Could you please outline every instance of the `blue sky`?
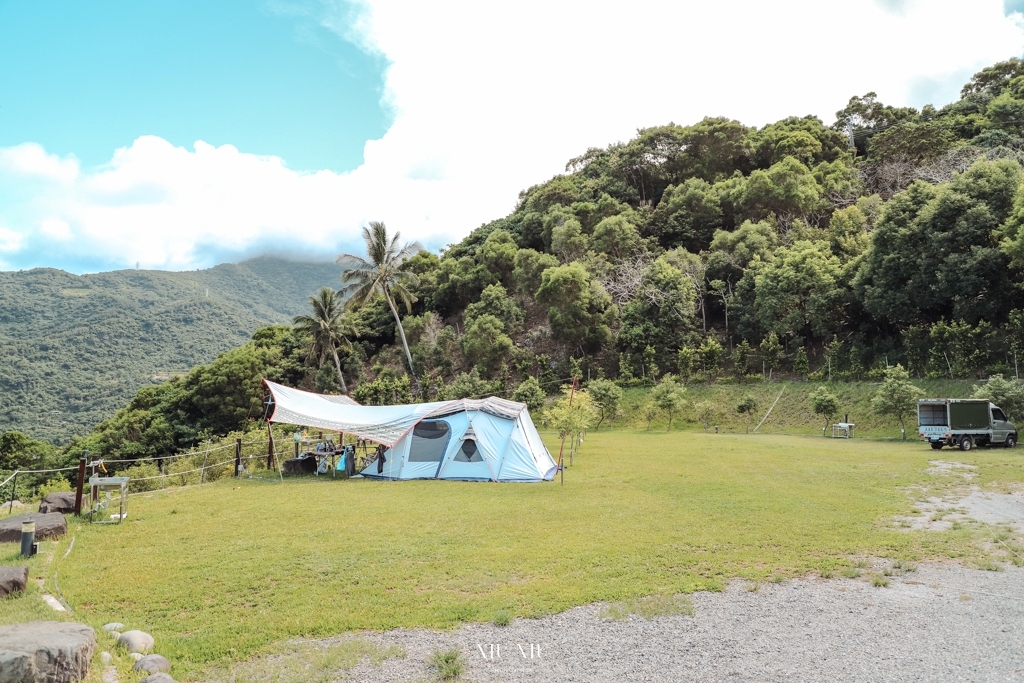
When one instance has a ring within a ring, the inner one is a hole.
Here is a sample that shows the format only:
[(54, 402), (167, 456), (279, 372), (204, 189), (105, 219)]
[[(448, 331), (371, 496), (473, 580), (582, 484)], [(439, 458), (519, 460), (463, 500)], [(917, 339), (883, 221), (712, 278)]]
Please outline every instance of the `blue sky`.
[(352, 170), (362, 163), (364, 141), (383, 136), (394, 118), (381, 106), (385, 58), (365, 52), (318, 23), (310, 13), (320, 7), (249, 0), (92, 0), (88, 2), (0, 0), (0, 148), (32, 141), (59, 155), (75, 154), (87, 167), (107, 162), (116, 148), (130, 146), (139, 135), (157, 135), (176, 145), (190, 145), (198, 139), (215, 145), (230, 144), (253, 154), (281, 156), (294, 169)]
[(756, 127), (787, 116), (814, 114), (829, 124), (851, 96), (874, 91), (888, 105), (946, 104), (976, 70), (1024, 52), (1024, 0), (775, 0), (728, 0), (645, 0), (603, 4), (585, 0), (429, 0), (96, 0), (91, 2), (0, 0), (0, 271), (50, 265), (78, 273), (127, 267), (190, 269), (266, 253), (321, 259), (360, 249), (359, 228), (376, 219), (435, 250), (512, 211), (520, 191), (564, 171), (566, 161), (593, 147), (629, 139), (641, 127), (727, 116)]

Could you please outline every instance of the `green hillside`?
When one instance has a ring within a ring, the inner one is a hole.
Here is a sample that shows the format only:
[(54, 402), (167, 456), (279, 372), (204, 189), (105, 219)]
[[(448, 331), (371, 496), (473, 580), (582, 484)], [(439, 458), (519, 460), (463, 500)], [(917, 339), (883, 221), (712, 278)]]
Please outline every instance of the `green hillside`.
[(62, 442), (75, 435), (85, 434), (128, 402), (138, 389), (212, 360), (220, 353), (245, 343), (256, 329), (268, 324), (288, 322), (321, 285), (338, 286), (340, 270), (334, 263), (295, 263), (273, 258), (259, 258), (239, 264), (222, 264), (210, 269), (184, 272), (125, 270), (79, 276), (52, 268), (0, 273), (0, 432), (17, 429), (36, 438)]

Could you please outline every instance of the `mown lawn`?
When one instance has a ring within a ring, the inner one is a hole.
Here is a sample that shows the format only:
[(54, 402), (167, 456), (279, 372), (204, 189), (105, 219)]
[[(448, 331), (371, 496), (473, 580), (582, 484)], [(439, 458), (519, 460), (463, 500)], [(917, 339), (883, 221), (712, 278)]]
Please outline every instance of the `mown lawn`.
[[(449, 627), (464, 621), (491, 619), (501, 609), (520, 617), (536, 616), (595, 601), (719, 588), (735, 576), (755, 581), (806, 574), (849, 565), (856, 556), (872, 554), (918, 560), (927, 557), (955, 557), (978, 552), (969, 529), (939, 533), (898, 531), (888, 520), (913, 508), (904, 487), (946, 485), (924, 471), (936, 454), (918, 442), (845, 441), (797, 436), (616, 431), (589, 435), (582, 457), (566, 474), (565, 484), (501, 484), (426, 481), (388, 482), (300, 478), (284, 482), (227, 479), (209, 485), (134, 496), (130, 520), (119, 526), (70, 525), (77, 542), (66, 560), (64, 540), (46, 559), (33, 560), (33, 573), (49, 580), (57, 570), (61, 589), (79, 619), (97, 625), (114, 619), (155, 634), (160, 652), (175, 662), (176, 678), (190, 680), (212, 664), (246, 658), (288, 638), (403, 626)], [(1024, 481), (1024, 449), (941, 453), (938, 457), (982, 465), (977, 483)], [(38, 611), (16, 601), (0, 602), (0, 622), (17, 621)], [(1, 562), (15, 563), (13, 546), (0, 548)], [(36, 589), (19, 601), (39, 600)]]

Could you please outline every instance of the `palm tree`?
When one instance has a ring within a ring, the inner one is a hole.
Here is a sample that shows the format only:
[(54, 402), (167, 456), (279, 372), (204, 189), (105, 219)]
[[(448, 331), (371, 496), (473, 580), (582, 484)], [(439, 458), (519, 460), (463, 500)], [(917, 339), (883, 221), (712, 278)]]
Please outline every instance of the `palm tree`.
[(357, 335), (357, 330), (349, 321), (346, 313), (343, 308), (341, 297), (330, 287), (322, 287), (317, 295), (310, 297), (310, 305), (312, 309), (312, 315), (302, 315), (293, 317), (293, 326), (296, 331), (309, 334), (311, 338), (307, 361), (317, 361), (321, 367), (329, 355), (333, 357), (343, 393), (349, 394), (342, 370), (337, 349), (352, 350), (348, 337)]
[(410, 351), (394, 300), (397, 296), (405, 304), (407, 311), (411, 314), (411, 305), (415, 298), (407, 287), (416, 285), (420, 282), (415, 274), (399, 269), (405, 260), (423, 250), (422, 245), (415, 241), (399, 247), (400, 232), (396, 232), (390, 239), (384, 223), (373, 221), (361, 230), (367, 249), (368, 259), (349, 254), (342, 254), (335, 260), (345, 271), (342, 276), (343, 288), (340, 293), (351, 295), (345, 305), (350, 307), (364, 305), (377, 291), (383, 295), (394, 316), (412, 376), (421, 395), (423, 390), (416, 376)]

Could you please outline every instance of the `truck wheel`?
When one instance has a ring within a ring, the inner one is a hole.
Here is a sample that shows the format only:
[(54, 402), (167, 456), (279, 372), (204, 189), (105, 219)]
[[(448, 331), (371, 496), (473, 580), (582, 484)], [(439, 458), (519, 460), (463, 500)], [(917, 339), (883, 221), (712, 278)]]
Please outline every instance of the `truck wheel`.
[(1015, 448), (1017, 441), (1017, 437), (1014, 433), (1007, 436), (1004, 442), (1004, 448)]
[(943, 446), (943, 442), (931, 442), (930, 444), (932, 449), (936, 450), (940, 450)]
[(960, 438), (959, 443), (959, 448), (963, 451), (970, 451), (974, 445), (971, 436), (965, 435)]

